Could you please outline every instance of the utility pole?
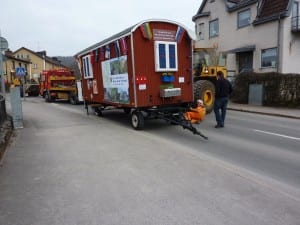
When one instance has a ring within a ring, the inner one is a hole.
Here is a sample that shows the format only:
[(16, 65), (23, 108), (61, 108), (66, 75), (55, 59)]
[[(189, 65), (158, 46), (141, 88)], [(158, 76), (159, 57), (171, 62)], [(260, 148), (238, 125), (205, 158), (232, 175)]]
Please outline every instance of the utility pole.
[(1, 87), (2, 95), (4, 98), (5, 99), (6, 97), (5, 86), (3, 70), (3, 57), (2, 52), (6, 51), (8, 48), (8, 43), (6, 39), (2, 37), (1, 36), (1, 31), (0, 34), (0, 69), (1, 83)]

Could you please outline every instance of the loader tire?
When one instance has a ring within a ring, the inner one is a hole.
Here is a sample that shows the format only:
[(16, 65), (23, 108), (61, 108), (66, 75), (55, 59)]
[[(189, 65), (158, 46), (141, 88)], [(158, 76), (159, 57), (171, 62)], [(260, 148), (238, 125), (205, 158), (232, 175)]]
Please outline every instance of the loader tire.
[(215, 98), (215, 87), (213, 83), (211, 81), (207, 80), (199, 80), (194, 83), (194, 100), (201, 99), (203, 100), (206, 110), (206, 114), (210, 113), (213, 110)]

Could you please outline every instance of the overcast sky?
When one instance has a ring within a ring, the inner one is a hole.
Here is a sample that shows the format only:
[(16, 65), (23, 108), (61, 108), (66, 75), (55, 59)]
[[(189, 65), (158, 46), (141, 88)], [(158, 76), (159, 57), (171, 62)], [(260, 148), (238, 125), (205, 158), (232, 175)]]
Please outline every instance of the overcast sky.
[(194, 24), (191, 17), (195, 15), (201, 4), (202, 0), (96, 0), (0, 0), (0, 26), (1, 36), (5, 38), (9, 43), (9, 47), (13, 52), (21, 47), (25, 47), (35, 51), (39, 51), (46, 50), (48, 56), (72, 56), (87, 47), (113, 35), (133, 25), (146, 19), (166, 19), (175, 21), (184, 25), (188, 28), (194, 31)]

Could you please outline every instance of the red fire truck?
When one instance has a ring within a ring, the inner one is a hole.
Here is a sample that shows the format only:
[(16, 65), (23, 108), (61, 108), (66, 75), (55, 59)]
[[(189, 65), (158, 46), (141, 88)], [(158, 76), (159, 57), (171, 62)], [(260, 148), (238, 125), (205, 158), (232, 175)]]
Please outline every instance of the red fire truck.
[(40, 75), (40, 95), (44, 97), (46, 102), (51, 102), (57, 100), (67, 100), (72, 104), (77, 104), (78, 102), (78, 97), (77, 93), (78, 93), (76, 85), (76, 78), (74, 74), (74, 71), (66, 69), (54, 69), (50, 70), (43, 70)]

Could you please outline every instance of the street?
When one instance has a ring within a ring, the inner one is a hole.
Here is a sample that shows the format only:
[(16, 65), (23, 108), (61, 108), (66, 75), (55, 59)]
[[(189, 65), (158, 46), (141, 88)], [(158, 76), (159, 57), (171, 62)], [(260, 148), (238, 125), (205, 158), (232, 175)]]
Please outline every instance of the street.
[(215, 129), (214, 114), (209, 114), (203, 123), (196, 125), (210, 140), (205, 140), (180, 127), (167, 124), (163, 121), (155, 120), (147, 121), (143, 131), (136, 131), (131, 128), (129, 116), (120, 111), (115, 110), (104, 112), (104, 116), (99, 118), (94, 115), (86, 115), (82, 104), (75, 106), (64, 103), (45, 103), (43, 98), (28, 98), (23, 102), (24, 128), (16, 131), (16, 136), (8, 150), (0, 171), (0, 224), (11, 225), (29, 225), (120, 224), (202, 224), (220, 225), (227, 224), (245, 225), (260, 224), (286, 224), (295, 225), (300, 224), (300, 149), (300, 120), (252, 114), (242, 112), (228, 111), (225, 128)]
[(291, 119), (279, 117), (260, 115), (241, 112), (229, 111), (227, 119), (226, 129), (215, 129), (214, 115), (210, 114), (205, 122), (198, 127), (210, 138), (208, 142), (203, 141), (199, 144), (199, 137), (192, 136), (187, 132), (179, 132), (180, 126), (176, 131), (167, 126), (156, 130), (160, 136), (174, 140), (178, 144), (186, 146), (213, 156), (237, 166), (279, 181), (300, 189), (300, 151), (299, 147), (300, 141), (300, 121), (295, 119)]

